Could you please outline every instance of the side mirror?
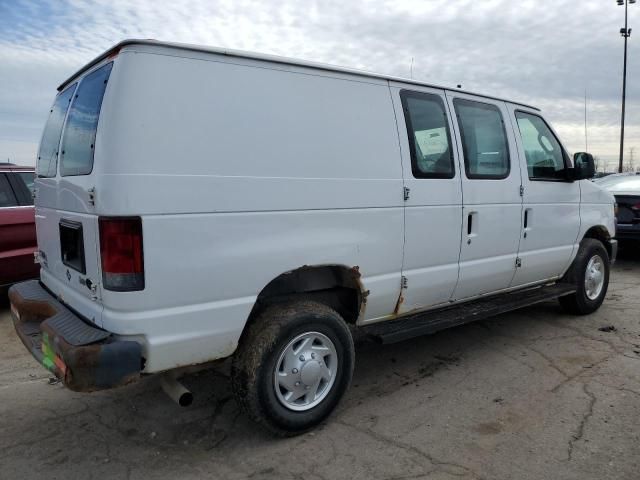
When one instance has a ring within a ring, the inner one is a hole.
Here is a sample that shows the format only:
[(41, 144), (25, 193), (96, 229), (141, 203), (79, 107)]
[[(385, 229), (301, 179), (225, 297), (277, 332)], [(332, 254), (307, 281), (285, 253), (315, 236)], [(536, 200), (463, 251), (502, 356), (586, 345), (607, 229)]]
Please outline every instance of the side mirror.
[(574, 161), (573, 175), (572, 176), (574, 180), (590, 179), (595, 176), (595, 164), (593, 156), (591, 154), (584, 152), (575, 153), (573, 161)]

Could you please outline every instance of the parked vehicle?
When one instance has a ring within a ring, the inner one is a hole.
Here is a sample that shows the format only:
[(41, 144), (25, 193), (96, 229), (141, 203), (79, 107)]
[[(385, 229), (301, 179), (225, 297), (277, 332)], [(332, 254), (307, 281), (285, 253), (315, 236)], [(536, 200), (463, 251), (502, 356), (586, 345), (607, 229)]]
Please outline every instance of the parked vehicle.
[(297, 434), (318, 424), (334, 409), (350, 383), (355, 357), (351, 328), (384, 342), (393, 342), (553, 298), (573, 313), (587, 314), (599, 308), (607, 291), (610, 263), (616, 256), (614, 197), (586, 179), (594, 175), (593, 157), (582, 152), (571, 158), (537, 108), (518, 103), (402, 79), (267, 55), (141, 40), (127, 40), (115, 46), (71, 76), (59, 88), (38, 153), (36, 204), (41, 280), (14, 285), (9, 293), (18, 334), (34, 356), (73, 390), (92, 391), (127, 384), (146, 374), (162, 372), (166, 391), (183, 404), (191, 399), (175, 380), (178, 368), (232, 357), (232, 386), (239, 404), (255, 420), (278, 434)]
[(17, 166), (9, 163), (0, 164), (0, 288), (21, 281), (38, 277), (39, 267), (34, 261), (34, 254), (36, 250), (36, 236), (33, 200), (31, 195), (34, 179), (34, 168)]
[(616, 218), (617, 222), (616, 229), (616, 238), (621, 241), (630, 242), (636, 242), (640, 241), (640, 173), (622, 173), (608, 176), (598, 180), (597, 183), (604, 189), (612, 193), (615, 197), (618, 207)]

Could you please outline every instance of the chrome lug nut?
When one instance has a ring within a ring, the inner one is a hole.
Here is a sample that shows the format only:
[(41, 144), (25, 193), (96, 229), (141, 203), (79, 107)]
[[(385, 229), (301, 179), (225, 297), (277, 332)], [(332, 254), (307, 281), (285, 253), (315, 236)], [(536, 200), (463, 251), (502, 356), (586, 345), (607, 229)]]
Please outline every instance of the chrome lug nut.
[(298, 373), (298, 369), (297, 368), (293, 368), (292, 371), (293, 374), (297, 374)]

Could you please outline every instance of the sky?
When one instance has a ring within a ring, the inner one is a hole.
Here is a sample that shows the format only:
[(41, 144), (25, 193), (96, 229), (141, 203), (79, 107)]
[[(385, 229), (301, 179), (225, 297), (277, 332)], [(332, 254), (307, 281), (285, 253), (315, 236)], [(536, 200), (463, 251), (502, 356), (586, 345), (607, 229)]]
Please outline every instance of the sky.
[[(624, 8), (616, 5), (616, 0), (323, 0), (278, 1), (216, 0), (163, 1), (159, 0), (56, 0), (52, 1), (0, 0), (0, 160), (33, 166), (39, 139), (58, 85), (81, 66), (124, 38), (147, 38), (270, 53), (409, 78), (413, 59), (413, 78), (445, 86), (462, 85), (463, 89), (530, 103), (541, 108), (570, 152), (585, 151), (584, 97), (587, 92), (588, 150), (600, 159), (600, 170), (606, 165), (612, 170), (619, 156), (623, 39), (618, 32), (624, 23)], [(640, 2), (629, 7), (630, 28), (636, 26), (637, 34), (629, 39), (629, 52), (625, 156), (634, 147), (635, 165), (640, 165)]]

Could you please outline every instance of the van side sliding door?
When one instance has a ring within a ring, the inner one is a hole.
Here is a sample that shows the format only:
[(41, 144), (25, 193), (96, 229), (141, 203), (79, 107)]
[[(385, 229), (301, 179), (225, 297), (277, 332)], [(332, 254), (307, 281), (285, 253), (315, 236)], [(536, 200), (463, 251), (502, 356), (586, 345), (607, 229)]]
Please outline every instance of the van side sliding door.
[(456, 117), (455, 132), (461, 160), (463, 199), (463, 227), (460, 257), (460, 270), (459, 279), (453, 299), (463, 299), (498, 291), (509, 287), (514, 276), (521, 229), (522, 198), (520, 194), (521, 172), (507, 109), (504, 102), (448, 91), (447, 97), (450, 110)]
[(521, 237), (518, 255), (521, 267), (517, 269), (512, 286), (519, 286), (560, 276), (568, 266), (573, 257), (573, 252), (577, 245), (580, 226), (580, 183), (567, 180), (567, 169), (571, 161), (556, 135), (538, 111), (510, 104), (508, 106), (523, 172), (523, 215), (521, 221)]
[(443, 90), (414, 86), (410, 87), (399, 83), (389, 82), (398, 126), (405, 191), (405, 239), (402, 274), (406, 281), (395, 313), (403, 313), (449, 302), (458, 279), (458, 265), (461, 231), (462, 197), (460, 174), (452, 124)]

